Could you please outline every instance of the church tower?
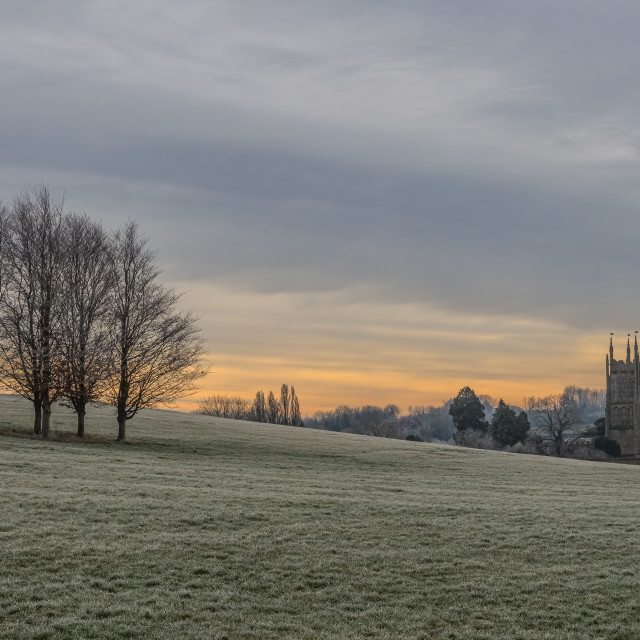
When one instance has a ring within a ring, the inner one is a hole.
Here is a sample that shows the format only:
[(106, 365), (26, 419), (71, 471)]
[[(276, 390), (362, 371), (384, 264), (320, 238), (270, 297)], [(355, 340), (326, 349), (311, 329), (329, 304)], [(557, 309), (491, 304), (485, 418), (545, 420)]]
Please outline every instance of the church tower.
[(629, 456), (640, 456), (640, 361), (636, 331), (633, 359), (631, 357), (630, 335), (627, 341), (626, 360), (614, 360), (613, 339), (610, 337), (609, 353), (606, 358), (606, 398), (605, 435), (617, 441), (621, 448), (622, 455)]

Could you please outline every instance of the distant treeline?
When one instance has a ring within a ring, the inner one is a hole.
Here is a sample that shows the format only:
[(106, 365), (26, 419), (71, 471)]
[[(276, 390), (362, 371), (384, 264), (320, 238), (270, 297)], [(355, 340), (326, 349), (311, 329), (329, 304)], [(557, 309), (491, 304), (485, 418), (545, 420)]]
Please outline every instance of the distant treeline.
[(461, 446), (517, 452), (597, 459), (619, 452), (618, 444), (604, 437), (605, 391), (572, 386), (566, 386), (561, 394), (523, 398), (523, 407), (510, 405), (486, 395), (477, 396), (469, 386), (463, 387), (457, 395), (439, 406), (411, 406), (404, 416), (397, 405), (351, 407), (343, 404), (331, 411), (318, 411), (303, 420), (294, 387), (282, 384), (279, 398), (271, 391), (266, 395), (259, 390), (252, 402), (239, 396), (212, 395), (202, 400), (195, 412), (218, 417), (297, 426), (330, 431), (408, 440), (454, 444)]
[(383, 408), (375, 406), (351, 407), (343, 404), (332, 411), (318, 411), (311, 417), (305, 419), (305, 425), (310, 428), (391, 438), (405, 438), (412, 435), (424, 441), (450, 441), (454, 430), (452, 420), (448, 413), (448, 404), (441, 407), (423, 406), (410, 407), (407, 415), (401, 416), (398, 405), (390, 404)]
[(258, 422), (296, 426), (305, 426), (302, 417), (298, 398), (293, 385), (289, 388), (288, 384), (282, 384), (279, 398), (270, 390), (266, 397), (262, 390), (257, 391), (253, 401), (250, 401), (239, 396), (229, 396), (221, 394), (211, 395), (203, 399), (194, 413), (218, 417), (252, 421)]
[[(369, 405), (354, 408), (343, 404), (331, 411), (319, 411), (305, 418), (305, 426), (316, 429), (402, 439), (409, 438), (430, 442), (451, 442), (455, 431), (455, 427), (449, 411), (453, 398), (438, 406), (428, 406), (422, 405), (410, 406), (407, 414), (403, 415), (397, 405), (389, 404), (384, 407)], [(486, 415), (491, 416), (498, 402), (489, 396), (481, 395), (479, 399), (485, 409)]]
[(604, 416), (605, 406), (605, 390), (596, 390), (568, 385), (561, 394), (542, 398), (530, 397), (523, 400), (524, 407), (510, 406), (487, 395), (478, 396), (468, 387), (461, 389), (459, 395), (438, 406), (410, 406), (407, 414), (402, 415), (397, 405), (353, 407), (342, 405), (331, 411), (318, 411), (313, 416), (305, 418), (305, 426), (318, 429), (384, 437), (447, 443), (494, 449), (506, 448), (534, 453), (542, 451), (544, 441), (552, 440), (555, 451), (568, 451), (569, 447), (563, 444), (567, 439), (576, 440), (578, 435), (599, 436), (595, 430), (585, 428)]

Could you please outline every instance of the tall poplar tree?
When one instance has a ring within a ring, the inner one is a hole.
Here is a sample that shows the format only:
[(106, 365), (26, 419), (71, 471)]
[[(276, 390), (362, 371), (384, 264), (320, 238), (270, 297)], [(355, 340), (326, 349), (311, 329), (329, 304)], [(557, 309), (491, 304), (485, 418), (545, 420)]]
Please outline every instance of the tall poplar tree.
[(288, 385), (283, 383), (281, 387), (280, 404), (281, 409), (281, 413), (280, 417), (282, 425), (290, 425), (290, 419), (291, 411), (290, 402), (291, 400)]
[(264, 393), (261, 390), (256, 392), (256, 395), (253, 402), (253, 411), (254, 417), (257, 422), (268, 422), (268, 417), (267, 406)]
[(276, 424), (280, 422), (281, 409), (280, 404), (273, 393), (270, 389), (267, 399), (267, 412), (268, 422), (271, 423)]
[(303, 426), (303, 422), (300, 409), (299, 402), (297, 395), (296, 395), (294, 386), (292, 384), (291, 389), (291, 424), (295, 426)]

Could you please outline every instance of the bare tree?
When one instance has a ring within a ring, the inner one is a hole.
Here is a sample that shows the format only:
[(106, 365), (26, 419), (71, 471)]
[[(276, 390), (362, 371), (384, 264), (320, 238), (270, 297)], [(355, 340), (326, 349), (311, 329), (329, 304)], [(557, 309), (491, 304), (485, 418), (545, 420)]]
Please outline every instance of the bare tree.
[(229, 396), (219, 395), (219, 405), (221, 410), (220, 417), (228, 418), (231, 417), (232, 411), (232, 400)]
[[(0, 314), (3, 308), (9, 258), (7, 252), (7, 247), (9, 231), (9, 212), (4, 202), (0, 201)], [(0, 376), (1, 376), (5, 374), (4, 357), (2, 349), (2, 334), (1, 329), (2, 325), (0, 321)], [(2, 384), (2, 378), (0, 377), (0, 385)]]
[(199, 414), (218, 417), (225, 417), (225, 407), (227, 399), (224, 395), (211, 395), (202, 399), (194, 412)]
[(399, 433), (398, 422), (398, 416), (399, 410), (396, 405), (387, 405), (384, 409), (374, 406), (364, 406), (358, 409), (351, 424), (351, 430), (353, 434), (369, 435), (378, 437), (397, 438)]
[(565, 387), (563, 394), (569, 397), (576, 407), (577, 417), (578, 420), (585, 423), (593, 423), (595, 420), (604, 415), (606, 402), (606, 391), (603, 389), (594, 389), (578, 387), (574, 385), (570, 385)]
[(564, 454), (567, 441), (569, 436), (573, 436), (572, 428), (577, 422), (577, 412), (575, 404), (569, 394), (563, 393), (538, 398), (532, 397), (525, 399), (526, 408), (537, 425), (536, 432), (541, 433), (548, 433), (551, 439), (553, 455), (560, 456)]
[(56, 363), (57, 308), (62, 282), (63, 255), (61, 237), (63, 213), (63, 201), (53, 201), (45, 185), (26, 190), (15, 199), (8, 219), (3, 226), (3, 289), (0, 296), (0, 378), (5, 386), (31, 401), (34, 406), (34, 433), (49, 437), (51, 407), (58, 395)]
[(446, 402), (444, 405), (436, 407), (432, 406), (409, 406), (408, 415), (400, 419), (406, 429), (411, 433), (415, 433), (425, 441), (429, 442), (436, 441), (449, 441), (452, 436), (452, 432), (454, 427), (452, 418), (449, 413), (449, 406)]
[(248, 400), (239, 396), (228, 396), (221, 394), (207, 396), (199, 403), (198, 408), (193, 412), (199, 414), (227, 418), (243, 420), (249, 419), (252, 415), (253, 409), (252, 403)]
[(5, 275), (8, 264), (7, 253), (7, 240), (9, 229), (9, 212), (4, 202), (0, 201), (0, 299), (1, 301), (6, 281), (6, 275)]
[(89, 219), (87, 215), (71, 214), (64, 219), (64, 241), (66, 257), (63, 274), (65, 286), (64, 294), (61, 298), (60, 327), (58, 342), (61, 362), (63, 395), (69, 400), (77, 414), (77, 437), (84, 437), (84, 426), (87, 404), (96, 401), (105, 393), (109, 379), (114, 373), (112, 354), (109, 349), (110, 336), (106, 318), (109, 307), (113, 281), (107, 249), (107, 238), (101, 225)]
[(155, 253), (148, 248), (146, 239), (140, 236), (135, 222), (130, 222), (114, 234), (110, 249), (111, 266), (114, 277), (114, 292), (110, 318), (111, 330), (114, 336), (113, 347), (118, 369), (107, 395), (108, 400), (117, 408), (118, 441), (126, 438), (126, 423), (141, 409), (161, 403), (165, 405), (193, 391), (195, 381), (207, 373), (201, 364), (204, 353), (204, 346), (194, 314), (177, 312), (178, 295), (157, 283), (159, 270), (155, 263)]
[(251, 411), (252, 403), (245, 399), (239, 396), (235, 396), (231, 398), (231, 418), (239, 420), (244, 420), (248, 419)]

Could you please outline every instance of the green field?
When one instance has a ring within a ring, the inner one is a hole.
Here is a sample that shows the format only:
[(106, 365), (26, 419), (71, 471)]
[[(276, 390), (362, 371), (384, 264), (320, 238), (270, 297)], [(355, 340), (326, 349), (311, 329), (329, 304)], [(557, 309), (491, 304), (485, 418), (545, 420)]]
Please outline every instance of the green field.
[[(147, 411), (128, 423), (128, 444), (114, 444), (117, 426), (111, 409), (103, 408), (87, 414), (87, 433), (109, 436), (103, 443), (48, 442), (22, 437), (0, 436), (0, 639), (132, 638), (299, 639), (323, 638), (616, 639), (640, 637), (640, 467), (508, 454), (218, 419), (175, 412)], [(14, 397), (0, 396), (0, 433), (27, 434), (31, 419), (29, 404)], [(52, 420), (53, 432), (74, 431), (73, 414), (56, 407)]]

